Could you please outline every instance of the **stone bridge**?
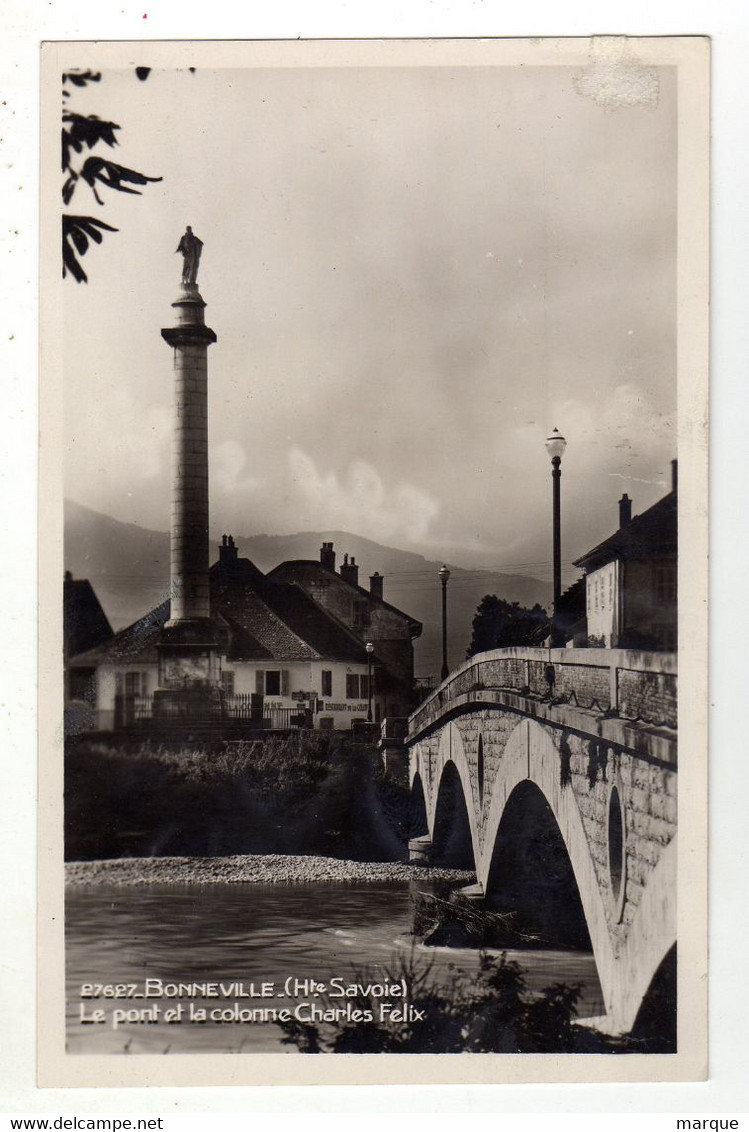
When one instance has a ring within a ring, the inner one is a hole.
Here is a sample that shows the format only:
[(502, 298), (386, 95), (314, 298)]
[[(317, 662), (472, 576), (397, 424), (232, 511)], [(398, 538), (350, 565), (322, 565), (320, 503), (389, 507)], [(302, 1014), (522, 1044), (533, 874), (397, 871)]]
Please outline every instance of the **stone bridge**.
[(675, 1000), (677, 764), (677, 680), (675, 655), (618, 650), (509, 648), (478, 655), (453, 672), (411, 715), (408, 728), (409, 776), (421, 824), (409, 846), (412, 857), (476, 867), (477, 885), (465, 893), (516, 913), (547, 945), (575, 945), (593, 949), (606, 1013), (595, 1022), (610, 1032), (631, 1032), (658, 1000)]

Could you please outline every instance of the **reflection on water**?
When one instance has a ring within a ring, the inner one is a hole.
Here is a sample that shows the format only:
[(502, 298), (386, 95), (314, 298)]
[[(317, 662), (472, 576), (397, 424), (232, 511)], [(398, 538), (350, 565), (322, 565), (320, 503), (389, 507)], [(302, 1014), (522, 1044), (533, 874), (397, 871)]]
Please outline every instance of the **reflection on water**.
[[(353, 981), (353, 973), (364, 968), (383, 981), (396, 956), (410, 950), (411, 886), (404, 884), (319, 883), (302, 885), (212, 885), (74, 888), (68, 891), (66, 905), (67, 1040), (70, 1053), (296, 1052), (293, 1047), (281, 1045), (281, 1030), (272, 1023), (215, 1022), (165, 1024), (163, 1011), (184, 1002), (186, 1014), (190, 1006), (188, 999), (121, 1000), (81, 999), (81, 984), (143, 984), (147, 978), (175, 982), (274, 983), (274, 999), (242, 999), (241, 1006), (289, 1006), (281, 988), (288, 977), (326, 982), (333, 976)], [(529, 988), (537, 990), (551, 982), (584, 983), (579, 1012), (582, 1017), (603, 1011), (594, 961), (590, 954), (539, 950), (507, 953), (524, 967)], [(448, 977), (450, 965), (466, 973), (478, 968), (476, 951), (442, 948), (423, 948), (437, 979)], [(113, 1030), (111, 1023), (113, 1009), (149, 1009), (155, 1002), (162, 1008), (157, 1022), (123, 1023)], [(105, 1009), (106, 1024), (81, 1023), (81, 1005), (87, 1018), (97, 1009)], [(194, 1009), (232, 1006), (229, 1000), (192, 1000)]]

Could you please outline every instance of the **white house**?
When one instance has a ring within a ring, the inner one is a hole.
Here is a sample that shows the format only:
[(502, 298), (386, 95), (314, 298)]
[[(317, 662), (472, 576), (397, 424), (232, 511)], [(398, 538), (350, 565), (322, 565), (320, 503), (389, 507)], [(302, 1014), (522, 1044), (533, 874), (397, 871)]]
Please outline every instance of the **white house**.
[(630, 498), (625, 494), (619, 502), (619, 527), (610, 537), (576, 560), (575, 565), (585, 569), (587, 629), (588, 643), (603, 647), (638, 648), (673, 651), (677, 646), (677, 527), (678, 511), (676, 465), (674, 460), (672, 491), (641, 514), (632, 516)]
[[(247, 559), (239, 559), (233, 540), (225, 536), (218, 561), (210, 570), (211, 616), (220, 641), (220, 664), (226, 719), (254, 721), (265, 727), (310, 726), (316, 729), (349, 730), (356, 721), (366, 722), (370, 709), (375, 723), (385, 715), (395, 687), (401, 702), (408, 700), (402, 654), (396, 672), (389, 661), (390, 646), (387, 638), (368, 655), (365, 638), (310, 595), (301, 585), (264, 575)], [(128, 725), (150, 718), (153, 694), (159, 687), (159, 644), (162, 627), (170, 616), (170, 602), (165, 602), (100, 645), (69, 660), (79, 688), (88, 682), (87, 698), (95, 716), (90, 725), (101, 731)], [(419, 623), (389, 607), (412, 626), (413, 634)], [(372, 673), (371, 699), (368, 673)]]

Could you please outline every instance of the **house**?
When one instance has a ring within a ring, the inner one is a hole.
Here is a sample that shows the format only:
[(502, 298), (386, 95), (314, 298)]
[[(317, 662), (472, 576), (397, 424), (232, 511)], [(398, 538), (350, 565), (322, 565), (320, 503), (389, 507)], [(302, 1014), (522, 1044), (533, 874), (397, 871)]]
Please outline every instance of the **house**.
[(383, 703), (383, 715), (394, 716), (406, 715), (411, 710), (414, 681), (413, 641), (421, 635), (423, 624), (384, 600), (384, 578), (377, 571), (369, 577), (369, 590), (359, 585), (359, 568), (354, 559), (345, 554), (338, 573), (333, 543), (325, 542), (321, 547), (319, 560), (295, 560), (282, 563), (267, 575), (273, 582), (293, 585), (303, 590), (319, 606), (343, 625), (363, 643), (372, 643), (374, 650), (373, 655), (378, 665), (377, 688)]
[[(340, 598), (326, 605), (294, 579), (294, 563), (286, 563), (266, 576), (249, 559), (239, 557), (233, 538), (224, 535), (217, 560), (209, 571), (211, 616), (218, 638), (225, 719), (254, 719), (259, 725), (278, 727), (297, 725), (349, 730), (355, 721), (366, 721), (370, 708), (375, 721), (409, 703), (413, 672), (412, 639), (422, 629), (418, 622), (373, 597), (384, 609), (369, 617), (369, 626), (381, 630), (369, 655), (362, 613), (359, 633), (353, 628), (354, 609), (344, 609)], [(171, 614), (168, 600), (106, 642), (71, 659), (71, 670), (94, 672), (98, 729), (106, 730), (150, 718), (153, 694), (160, 686), (160, 643), (164, 624)], [(400, 641), (396, 649), (393, 624), (409, 627), (410, 659)], [(357, 595), (348, 602), (364, 600), (344, 575), (342, 585)], [(330, 584), (336, 587), (342, 576), (333, 574)]]
[(90, 582), (85, 579), (74, 579), (71, 571), (66, 571), (64, 578), (63, 607), (63, 653), (65, 668), (65, 690), (66, 700), (85, 700), (89, 696), (92, 671), (84, 668), (68, 669), (69, 658), (94, 648), (112, 637), (113, 631)]
[(675, 651), (677, 644), (677, 476), (675, 460), (672, 466), (672, 491), (642, 514), (632, 516), (632, 502), (625, 493), (619, 501), (619, 527), (611, 536), (576, 560), (575, 565), (585, 570), (587, 629), (588, 643), (595, 646)]

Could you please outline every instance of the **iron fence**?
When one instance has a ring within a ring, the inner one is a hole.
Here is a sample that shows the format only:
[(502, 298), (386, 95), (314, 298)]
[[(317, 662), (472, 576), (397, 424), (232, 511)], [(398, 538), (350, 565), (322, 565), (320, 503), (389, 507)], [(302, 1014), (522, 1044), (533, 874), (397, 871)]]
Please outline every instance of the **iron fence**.
[[(177, 719), (183, 716), (192, 723), (220, 724), (224, 722), (245, 722), (263, 730), (284, 730), (294, 728), (311, 728), (313, 724), (310, 709), (299, 707), (269, 708), (263, 705), (262, 697), (250, 693), (229, 695), (222, 694), (218, 713), (203, 707), (199, 700), (192, 710), (177, 710), (169, 713), (170, 718)], [(159, 720), (159, 716), (154, 713), (154, 695), (118, 694), (115, 698), (114, 725), (116, 729), (145, 726)]]

